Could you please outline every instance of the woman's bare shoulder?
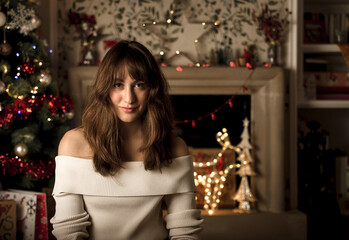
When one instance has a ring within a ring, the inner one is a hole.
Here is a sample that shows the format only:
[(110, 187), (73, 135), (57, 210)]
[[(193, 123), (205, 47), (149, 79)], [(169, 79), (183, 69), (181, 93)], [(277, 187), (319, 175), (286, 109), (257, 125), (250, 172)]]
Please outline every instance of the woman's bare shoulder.
[(183, 156), (189, 155), (189, 151), (187, 146), (185, 142), (178, 134), (174, 133), (171, 136), (171, 146), (172, 154), (173, 158), (175, 158)]
[(65, 156), (70, 156), (84, 158), (90, 158), (93, 156), (92, 151), (84, 135), (83, 129), (81, 128), (76, 128), (66, 132), (64, 136), (62, 138), (59, 145), (58, 150), (58, 155)]

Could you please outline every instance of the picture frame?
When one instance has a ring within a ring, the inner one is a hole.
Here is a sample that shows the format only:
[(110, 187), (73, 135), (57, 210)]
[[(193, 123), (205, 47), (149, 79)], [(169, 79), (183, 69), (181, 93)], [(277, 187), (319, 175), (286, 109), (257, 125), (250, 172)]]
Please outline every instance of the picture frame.
[(324, 21), (314, 20), (305, 20), (304, 23), (304, 43), (328, 43), (328, 41), (326, 31), (325, 23)]

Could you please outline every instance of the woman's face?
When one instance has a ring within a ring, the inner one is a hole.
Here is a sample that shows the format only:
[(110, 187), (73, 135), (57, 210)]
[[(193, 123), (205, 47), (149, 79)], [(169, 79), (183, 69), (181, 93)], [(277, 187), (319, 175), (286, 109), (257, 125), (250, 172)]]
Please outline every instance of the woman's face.
[(123, 122), (127, 123), (131, 123), (142, 120), (140, 119), (145, 110), (147, 106), (149, 93), (150, 92), (149, 88), (142, 80), (138, 80), (132, 79), (126, 68), (125, 77), (122, 79), (117, 78), (114, 83), (113, 87), (110, 89), (109, 94), (111, 101), (113, 104), (117, 115), (119, 119)]

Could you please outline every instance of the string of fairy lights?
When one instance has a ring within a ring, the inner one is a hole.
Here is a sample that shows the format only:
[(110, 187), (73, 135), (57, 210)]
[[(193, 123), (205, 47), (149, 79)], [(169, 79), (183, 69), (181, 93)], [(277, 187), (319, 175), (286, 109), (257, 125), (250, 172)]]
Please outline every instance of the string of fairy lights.
[[(246, 212), (251, 210), (250, 203), (256, 201), (250, 189), (247, 177), (255, 175), (255, 174), (251, 167), (253, 160), (250, 154), (250, 149), (252, 148), (249, 142), (248, 125), (249, 122), (246, 117), (243, 122), (244, 124), (244, 129), (242, 135), (241, 134), (242, 140), (237, 146), (232, 145), (226, 127), (216, 134), (216, 141), (222, 146), (222, 150), (217, 155), (207, 162), (193, 162), (195, 168), (213, 168), (210, 172), (207, 171), (201, 174), (196, 171), (194, 173), (195, 186), (203, 185), (204, 189), (204, 209), (207, 210), (209, 215), (212, 215), (218, 207), (221, 200), (222, 193), (228, 176), (233, 169), (240, 169), (236, 174), (240, 175), (241, 179), (240, 185), (233, 198), (235, 200), (239, 202), (239, 210)], [(217, 166), (221, 157), (222, 159), (224, 152), (229, 149), (232, 150), (240, 156), (236, 159), (241, 163), (232, 163), (228, 165), (223, 169), (219, 170)]]
[(227, 105), (231, 108), (234, 107), (233, 99), (235, 98), (236, 94), (237, 94), (242, 91), (244, 93), (245, 93), (249, 90), (248, 89), (247, 87), (243, 85), (239, 90), (221, 105), (212, 111), (201, 116), (191, 119), (178, 120), (177, 123), (178, 124), (191, 123), (192, 127), (194, 128), (196, 127), (196, 123), (202, 120), (207, 118), (211, 118), (212, 120), (216, 120), (216, 114)]
[[(197, 55), (197, 59), (193, 59), (189, 54), (184, 51), (177, 49), (174, 54), (165, 58), (167, 50), (161, 49), (158, 54), (162, 66), (167, 66), (171, 61), (180, 56), (182, 56), (189, 60), (192, 64), (188, 65), (190, 66), (201, 67), (205, 67), (209, 65), (200, 62), (199, 51), (198, 47), (202, 38), (209, 33), (213, 31), (220, 25), (220, 20), (214, 21), (191, 21), (187, 24), (197, 24), (201, 25), (204, 31), (198, 36), (194, 39), (194, 43)], [(160, 32), (156, 31), (155, 32), (153, 28), (157, 26), (161, 26), (180, 25), (176, 19), (176, 13), (181, 11), (177, 9), (178, 5), (176, 3), (173, 8), (169, 11), (168, 18), (164, 21), (157, 21), (155, 20), (147, 22), (142, 23), (142, 26), (149, 31), (157, 36), (162, 42), (162, 46), (164, 46), (166, 42), (170, 41), (170, 38), (165, 36)]]

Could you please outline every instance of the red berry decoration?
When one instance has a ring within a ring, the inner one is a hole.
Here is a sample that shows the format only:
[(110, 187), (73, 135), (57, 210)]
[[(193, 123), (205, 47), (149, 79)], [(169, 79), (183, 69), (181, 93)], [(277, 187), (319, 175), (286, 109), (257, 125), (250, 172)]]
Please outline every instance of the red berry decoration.
[(29, 74), (33, 74), (35, 70), (35, 65), (32, 63), (28, 62), (24, 64), (23, 63), (22, 70), (22, 71), (27, 73)]

